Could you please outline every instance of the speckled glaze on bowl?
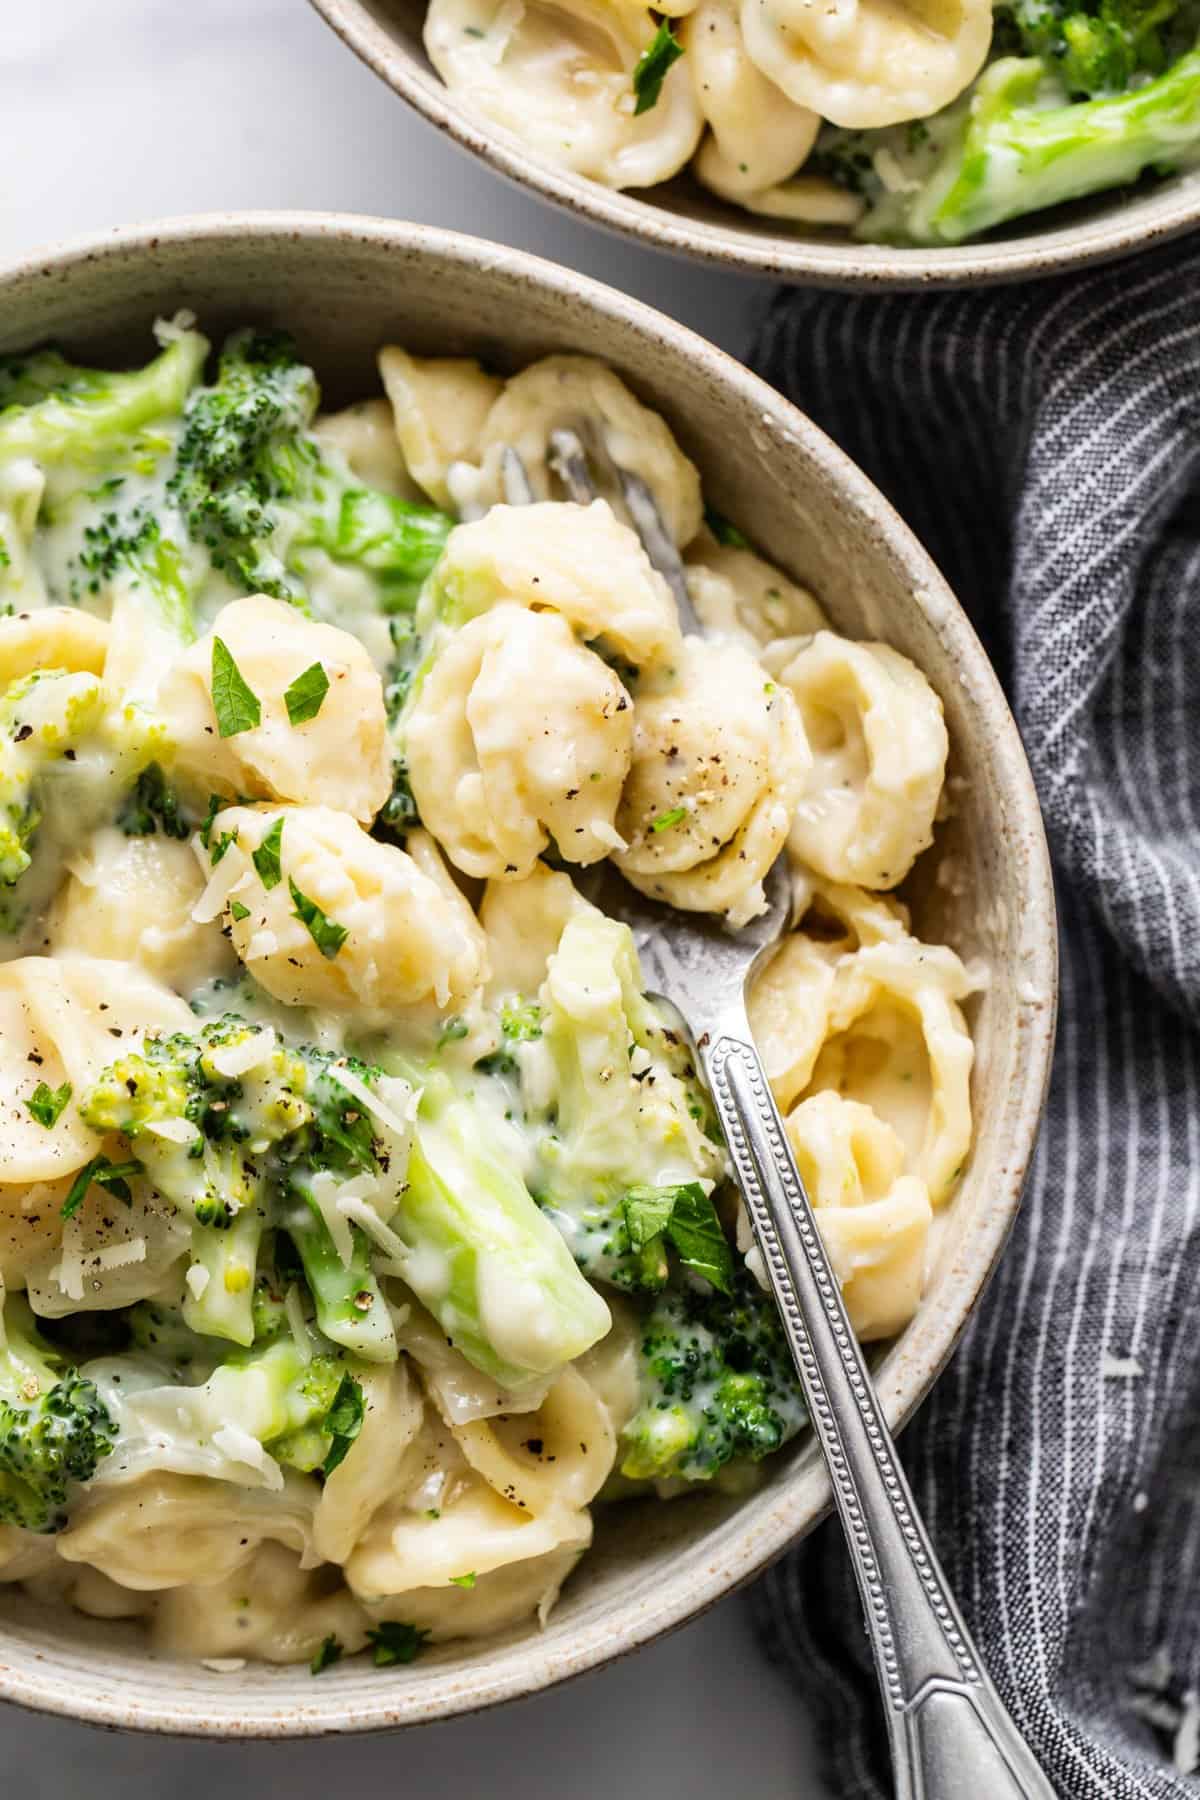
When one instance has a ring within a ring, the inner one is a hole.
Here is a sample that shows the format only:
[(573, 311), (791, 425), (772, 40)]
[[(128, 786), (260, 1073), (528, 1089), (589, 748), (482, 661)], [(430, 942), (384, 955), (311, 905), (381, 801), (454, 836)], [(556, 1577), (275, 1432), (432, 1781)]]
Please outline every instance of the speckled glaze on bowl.
[(509, 179), (578, 216), (646, 244), (732, 270), (820, 286), (850, 288), (910, 288), (992, 284), (1033, 278), (1123, 256), (1200, 226), (1200, 169), (1139, 187), (1131, 194), (1100, 196), (1017, 221), (977, 242), (939, 248), (860, 244), (844, 233), (759, 218), (720, 200), (685, 173), (656, 188), (619, 193), (535, 156), (519, 138), (473, 110), (444, 86), (425, 53), (421, 35), (427, 0), (310, 0), (342, 40), (401, 97), (455, 141)]
[[(565, 270), (492, 244), (416, 226), (328, 215), (255, 214), (175, 220), (64, 248), (0, 272), (0, 350), (52, 338), (95, 358), (145, 359), (152, 318), (189, 305), (211, 337), (244, 321), (287, 325), (318, 368), (332, 404), (376, 390), (373, 350), (390, 339), (422, 352), (475, 352), (510, 368), (551, 350), (602, 356), (671, 424), (703, 472), (709, 496), (776, 560), (819, 593), (837, 625), (854, 635), (884, 636), (928, 672), (944, 701), (959, 783), (954, 817), (943, 826), (914, 901), (918, 926), (986, 962), (992, 977), (975, 1010), (977, 1142), (925, 1300), (914, 1322), (881, 1359), (877, 1379), (889, 1423), (903, 1425), (939, 1373), (988, 1277), (1014, 1217), (1041, 1113), (1053, 1039), (1056, 977), (1054, 912), (1045, 839), (1026, 761), (996, 679), (969, 624), (928, 557), (876, 490), (806, 417), (726, 355), (641, 304)], [(739, 1503), (713, 1496), (611, 1509), (545, 1630), (521, 1630), (483, 1643), (442, 1646), (411, 1667), (377, 1671), (359, 1658), (312, 1680), (306, 1667), (220, 1673), (151, 1656), (134, 1629), (51, 1612), (0, 1586), (0, 1699), (109, 1726), (217, 1737), (280, 1737), (381, 1729), (426, 1722), (530, 1693), (632, 1650), (692, 1617), (754, 1574), (820, 1518), (831, 1496), (817, 1450), (807, 1438), (772, 1463), (762, 1488)]]

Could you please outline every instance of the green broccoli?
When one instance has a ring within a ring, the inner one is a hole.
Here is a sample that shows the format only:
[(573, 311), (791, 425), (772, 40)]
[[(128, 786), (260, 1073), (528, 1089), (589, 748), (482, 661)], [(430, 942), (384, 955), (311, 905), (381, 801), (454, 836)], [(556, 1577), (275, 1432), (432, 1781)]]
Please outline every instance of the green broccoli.
[(91, 1479), (100, 1461), (111, 1452), (117, 1430), (92, 1381), (82, 1379), (38, 1333), (31, 1309), (23, 1296), (13, 1295), (4, 1306), (4, 1343), (0, 1351), (0, 1523), (40, 1533), (58, 1532), (65, 1523), (65, 1511), (74, 1485)]
[(142, 369), (111, 373), (72, 365), (53, 350), (0, 360), (0, 602), (16, 609), (39, 603), (48, 596), (32, 550), (35, 527), (59, 518), (79, 496), (105, 504), (129, 476), (141, 478), (161, 465), (173, 448), (172, 426), (201, 373), (209, 345), (197, 332), (172, 328), (159, 355)]
[(79, 1100), (80, 1115), (97, 1131), (124, 1133), (160, 1192), (193, 1222), (191, 1253), (194, 1270), (184, 1314), (193, 1329), (247, 1346), (255, 1340), (258, 1260), (262, 1236), (289, 1205), (288, 1224), (316, 1297), (320, 1327), (330, 1339), (369, 1358), (388, 1360), (396, 1356), (394, 1332), (357, 1227), (350, 1230), (356, 1250), (339, 1283), (327, 1261), (333, 1247), (310, 1194), (316, 1174), (374, 1173), (381, 1164), (369, 1116), (336, 1076), (340, 1067), (357, 1082), (369, 1082), (381, 1071), (309, 1046), (286, 1047), (273, 1032), (227, 1013), (187, 1033), (148, 1037), (142, 1050), (117, 1059)]
[[(724, 1244), (708, 1194), (724, 1172), (723, 1152), (708, 1132), (710, 1110), (683, 1039), (646, 1000), (630, 929), (589, 908), (571, 918), (549, 963), (537, 1023), (542, 1053), (525, 1104), (537, 1144), (536, 1194), (587, 1275), (630, 1290), (661, 1286), (668, 1276), (665, 1252), (678, 1203), (680, 1234), (686, 1212), (698, 1228), (709, 1227), (708, 1275)], [(658, 1231), (647, 1229), (657, 1198)]]
[(802, 1428), (808, 1418), (790, 1354), (772, 1302), (743, 1268), (735, 1277), (732, 1296), (674, 1288), (658, 1296), (643, 1323), (639, 1352), (640, 1406), (622, 1433), (621, 1474), (635, 1480), (682, 1478), (688, 1481), (707, 1481), (733, 1459), (757, 1461), (777, 1450)]
[[(965, 96), (927, 122), (852, 133), (827, 127), (807, 168), (861, 195), (866, 205), (855, 232), (865, 240), (958, 243), (1022, 215), (1132, 182), (1148, 170), (1163, 174), (1200, 163), (1200, 48), (1190, 48), (1153, 79), (1147, 72), (1159, 54), (1152, 48), (1154, 24), (1132, 39), (1103, 8), (1098, 14), (1044, 12), (1053, 41), (1044, 56), (1004, 56), (990, 64)], [(1001, 41), (1023, 41), (1011, 28)], [(1149, 8), (1143, 18), (1157, 21), (1163, 15)], [(1038, 42), (1039, 32), (1029, 25), (1028, 38)], [(1132, 22), (1136, 10), (1130, 5), (1123, 16)], [(1097, 96), (1071, 100), (1071, 93)]]
[(405, 1247), (403, 1277), (468, 1361), (505, 1387), (516, 1391), (555, 1372), (601, 1338), (611, 1325), (607, 1307), (578, 1271), (559, 1233), (538, 1207), (523, 1180), (524, 1149), (518, 1132), (503, 1118), (504, 1097), (499, 1083), (481, 1075), (472, 1091), (465, 1091), (443, 1069), (402, 1067), (402, 1071), (422, 1093), (396, 1227)]
[(411, 612), (423, 582), (440, 555), (452, 521), (435, 509), (413, 505), (363, 487), (337, 452), (319, 444), (308, 432), (320, 399), (314, 372), (298, 360), (292, 340), (282, 332), (247, 330), (233, 335), (222, 348), (216, 382), (191, 396), (168, 491), (193, 541), (206, 549), (216, 570), (238, 591), (267, 593), (307, 607), (307, 575), (324, 558), (365, 578), (376, 608), (384, 614)]

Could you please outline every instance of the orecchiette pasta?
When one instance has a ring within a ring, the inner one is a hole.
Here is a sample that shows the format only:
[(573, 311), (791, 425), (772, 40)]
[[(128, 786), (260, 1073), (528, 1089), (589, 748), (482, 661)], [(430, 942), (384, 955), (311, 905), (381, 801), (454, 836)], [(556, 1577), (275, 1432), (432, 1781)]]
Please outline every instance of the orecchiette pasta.
[(692, 602), (707, 634), (735, 638), (754, 654), (761, 654), (781, 639), (790, 640), (826, 628), (827, 619), (814, 597), (748, 548), (718, 543), (706, 533), (691, 549), (685, 571)]
[(478, 464), (476, 484), (463, 489), (476, 504), (490, 505), (503, 498), (503, 460), (506, 449), (515, 450), (539, 500), (553, 498), (556, 492), (551, 464), (553, 433), (566, 428), (577, 433), (587, 448), (601, 452), (591, 472), (619, 517), (623, 515), (623, 501), (611, 471), (619, 466), (640, 478), (651, 492), (669, 533), (680, 547), (688, 545), (700, 530), (703, 513), (699, 472), (684, 455), (662, 418), (639, 401), (611, 369), (589, 357), (557, 355), (536, 362), (509, 380), (489, 414), (472, 461)]
[(451, 465), (471, 455), (482, 433), (490, 409), (502, 391), (502, 381), (486, 373), (472, 358), (417, 358), (394, 346), (383, 349), (378, 358), (380, 374), (390, 403), (395, 434), (408, 471), (421, 490), (440, 505), (452, 504), (446, 478)]
[(614, 188), (643, 187), (666, 179), (689, 161), (699, 138), (703, 122), (685, 71), (668, 72), (653, 115), (636, 115), (632, 83), (634, 68), (653, 37), (653, 24), (644, 12), (599, 0), (433, 0), (425, 17), (424, 42), (431, 61), (447, 86), (498, 125), (520, 136), (545, 157)]
[(902, 1173), (906, 1153), (898, 1135), (869, 1107), (827, 1090), (802, 1101), (787, 1117), (786, 1129), (856, 1333), (864, 1339), (894, 1336), (916, 1312), (921, 1296), (927, 1240), (932, 1213), (928, 1192), (922, 1180)]
[(424, 496), (398, 439), (395, 416), (388, 400), (381, 397), (350, 406), (337, 413), (320, 415), (314, 422), (313, 434), (319, 443), (342, 454), (355, 475), (371, 488), (407, 501), (420, 501)]
[[(369, 823), (387, 800), (392, 780), (382, 683), (359, 639), (333, 626), (302, 618), (289, 604), (260, 595), (231, 602), (219, 613), (211, 635), (199, 641), (180, 662), (162, 697), (169, 714), (180, 768), (208, 785), (219, 785), (229, 793), (335, 807)], [(219, 735), (213, 699), (216, 644), (224, 645), (259, 703), (261, 721), (230, 736)], [(322, 669), (328, 688), (316, 714), (293, 724), (285, 696), (294, 682), (316, 664)]]
[(887, 645), (856, 643), (822, 630), (782, 670), (779, 677), (796, 699), (813, 760), (792, 824), (791, 843), (797, 857), (831, 880), (873, 888), (892, 888), (906, 875), (917, 855), (932, 842), (934, 819), (943, 782), (948, 744), (941, 703), (922, 673)]
[(253, 1658), (272, 1663), (310, 1662), (322, 1644), (332, 1637), (341, 1650), (355, 1652), (366, 1644), (369, 1622), (362, 1608), (327, 1568), (307, 1569), (294, 1550), (276, 1541), (263, 1541), (244, 1564), (215, 1581), (168, 1587), (156, 1594), (149, 1610), (151, 1645), (162, 1654), (212, 1660)]
[(456, 1585), (421, 1588), (364, 1606), (370, 1617), (376, 1621), (399, 1620), (428, 1633), (432, 1642), (493, 1636), (534, 1615), (543, 1623), (567, 1578), (580, 1559), (590, 1539), (582, 1523), (582, 1514), (573, 1534), (568, 1534), (562, 1547), (493, 1568), (466, 1587)]
[[(502, 604), (464, 626), (446, 646), (423, 685), (405, 729), (405, 745), (411, 785), (421, 815), (458, 867), (473, 876), (523, 879), (552, 838), (566, 860), (585, 864), (597, 861), (622, 844), (613, 823), (631, 757), (634, 713), (626, 689), (602, 659), (577, 641), (562, 615)], [(512, 696), (525, 687), (529, 697), (521, 709), (513, 709)]]
[(390, 1501), (402, 1476), (410, 1448), (422, 1428), (424, 1404), (408, 1361), (402, 1360), (393, 1366), (364, 1371), (360, 1377), (365, 1401), (362, 1428), (341, 1464), (326, 1478), (313, 1520), (313, 1540), (317, 1554), (331, 1563), (344, 1563), (376, 1513)]
[(488, 882), (481, 904), (480, 919), (487, 938), (492, 975), (491, 986), (495, 996), (536, 993), (545, 977), (547, 960), (557, 947), (568, 918), (587, 905), (567, 875), (538, 862), (524, 881)]
[(628, 847), (614, 858), (627, 878), (641, 890), (684, 909), (723, 912), (737, 925), (763, 908), (762, 881), (786, 839), (808, 757), (790, 695), (767, 679), (761, 666), (736, 645), (717, 646), (693, 637), (681, 645), (676, 679), (667, 690), (638, 698), (633, 763), (615, 823)]
[(0, 689), (34, 670), (57, 669), (103, 675), (109, 642), (109, 623), (73, 607), (47, 606), (32, 612), (0, 617)]
[(810, 108), (836, 124), (863, 129), (927, 116), (953, 101), (979, 72), (991, 44), (992, 22), (989, 0), (953, 0), (945, 7), (899, 0), (837, 0), (820, 8), (795, 0), (741, 0), (740, 24), (748, 55), (798, 105)]
[[(479, 929), (466, 929), (461, 909), (406, 852), (370, 837), (347, 814), (324, 807), (231, 807), (217, 815), (215, 831), (232, 839), (210, 882), (199, 911), (213, 918), (228, 910), (232, 943), (241, 961), (263, 987), (286, 1004), (334, 1008), (370, 1019), (432, 998), (441, 1007), (470, 993), (483, 978)], [(279, 877), (266, 886), (253, 857), (280, 820)], [(329, 956), (316, 940), (300, 900), (316, 906), (335, 933), (344, 933), (335, 956)]]
[(51, 912), (46, 930), (50, 952), (72, 951), (138, 965), (178, 992), (189, 994), (205, 982), (227, 976), (237, 964), (216, 923), (197, 923), (192, 913), (206, 885), (204, 875), (188, 845), (162, 836), (129, 836), (113, 826), (101, 827), (68, 863), (68, 875)]
[(494, 506), (482, 519), (459, 527), (451, 534), (434, 582), (441, 607), (455, 620), (466, 621), (500, 603), (559, 613), (582, 641), (602, 640), (637, 670), (655, 670), (676, 660), (681, 642), (674, 603), (664, 579), (652, 568), (635, 533), (616, 518), (605, 500), (584, 507), (566, 503), (541, 503), (526, 507)]
[(743, 42), (735, 0), (703, 0), (685, 18), (680, 34), (697, 99), (709, 130), (695, 158), (695, 175), (706, 187), (752, 211), (802, 219), (812, 215), (806, 210), (823, 190), (841, 203), (841, 218), (852, 223), (861, 208), (855, 197), (809, 177), (795, 178), (815, 142), (821, 121), (817, 113), (792, 101), (750, 58)]
[(105, 1487), (93, 1494), (56, 1541), (59, 1555), (69, 1562), (89, 1564), (126, 1588), (146, 1591), (216, 1583), (249, 1561), (259, 1544), (268, 1541), (287, 1545), (307, 1562), (312, 1561), (312, 1515), (318, 1489), (313, 1481), (289, 1474), (282, 1489), (244, 1488), (198, 1476), (159, 1472), (122, 1485)]

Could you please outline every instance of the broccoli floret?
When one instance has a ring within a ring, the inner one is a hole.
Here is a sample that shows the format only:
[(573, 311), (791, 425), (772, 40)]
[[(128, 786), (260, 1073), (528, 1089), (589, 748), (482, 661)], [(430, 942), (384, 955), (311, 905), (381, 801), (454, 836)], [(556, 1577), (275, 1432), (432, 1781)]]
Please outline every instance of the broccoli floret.
[[(521, 1090), (539, 1150), (535, 1192), (588, 1276), (630, 1290), (661, 1286), (667, 1272), (663, 1235), (670, 1221), (669, 1197), (682, 1195), (698, 1221), (704, 1213), (720, 1238), (708, 1195), (724, 1171), (723, 1152), (706, 1130), (710, 1112), (684, 1041), (644, 998), (635, 948), (629, 928), (590, 909), (571, 917), (550, 960), (535, 1019), (539, 1053)], [(659, 1233), (630, 1232), (630, 1195), (657, 1192), (666, 1209)], [(512, 1014), (506, 1041), (519, 1044), (526, 1015)], [(536, 1041), (530, 1016), (527, 1041)]]
[(154, 761), (143, 770), (117, 818), (118, 827), (128, 836), (148, 836), (160, 831), (166, 836), (183, 842), (191, 835), (192, 826), (184, 815), (178, 796), (168, 783), (159, 764)]
[(402, 1064), (401, 1073), (422, 1091), (401, 1204), (400, 1228), (406, 1251), (404, 1279), (438, 1320), (449, 1339), (471, 1363), (507, 1389), (517, 1390), (544, 1379), (578, 1356), (607, 1332), (611, 1322), (606, 1305), (579, 1273), (559, 1233), (539, 1209), (523, 1179), (524, 1147), (518, 1134), (501, 1115), (502, 1097), (482, 1076), (469, 1092), (440, 1068)]
[(102, 687), (95, 676), (42, 669), (11, 684), (0, 700), (0, 882), (11, 886), (28, 870), (32, 860), (32, 846), (43, 815), (35, 793), (39, 780), (46, 767), (74, 749), (80, 738), (98, 724), (103, 708)]
[(639, 1349), (640, 1407), (623, 1432), (621, 1474), (635, 1480), (681, 1478), (688, 1481), (707, 1481), (733, 1459), (759, 1460), (777, 1450), (802, 1428), (807, 1416), (793, 1364), (774, 1306), (744, 1269), (735, 1278), (733, 1296), (672, 1289), (657, 1298), (643, 1324)]
[(1119, 94), (1130, 87), (1136, 75), (1161, 74), (1167, 60), (1163, 30), (1179, 13), (1179, 0), (1083, 0), (1083, 4), (1069, 4), (1064, 0), (1014, 0), (1004, 11), (1009, 30), (1003, 42), (1007, 50), (1041, 58), (1061, 80), (1068, 95), (1090, 97)]
[[(48, 595), (33, 553), (34, 529), (83, 495), (107, 508), (109, 496), (121, 490), (125, 474), (145, 475), (167, 459), (173, 446), (172, 425), (202, 370), (208, 343), (196, 332), (173, 329), (160, 355), (139, 371), (113, 372), (77, 367), (50, 350), (0, 363), (0, 591), (0, 601), (16, 609), (41, 603)], [(139, 554), (153, 561), (160, 557), (144, 536)], [(77, 591), (99, 576), (84, 570)], [(103, 555), (103, 544), (94, 542), (91, 551)], [(144, 515), (136, 530), (147, 533)], [(91, 487), (102, 473), (101, 488)]]
[[(184, 1314), (193, 1329), (249, 1346), (256, 1339), (255, 1299), (260, 1240), (287, 1197), (307, 1203), (315, 1174), (375, 1173), (380, 1164), (370, 1117), (336, 1076), (341, 1069), (354, 1081), (369, 1082), (382, 1072), (307, 1045), (295, 1049), (281, 1043), (276, 1033), (226, 1013), (192, 1032), (148, 1037), (141, 1051), (116, 1059), (80, 1099), (80, 1115), (98, 1132), (120, 1132), (132, 1143), (154, 1185), (193, 1223), (191, 1255), (196, 1268)], [(366, 1245), (354, 1227), (356, 1246), (342, 1285), (352, 1284), (352, 1306), (335, 1305), (331, 1280), (311, 1239), (325, 1228), (316, 1213), (309, 1231), (306, 1204), (302, 1223), (293, 1234), (316, 1294), (320, 1327), (336, 1342), (375, 1359), (396, 1355), (391, 1321), (368, 1264)], [(322, 1278), (307, 1269), (311, 1257)]]
[(72, 1488), (92, 1477), (100, 1461), (110, 1453), (117, 1430), (92, 1381), (81, 1378), (38, 1333), (31, 1309), (22, 1296), (11, 1296), (4, 1307), (4, 1345), (0, 1352), (0, 1523), (44, 1534), (62, 1529)]
[(248, 330), (233, 335), (222, 349), (216, 382), (191, 396), (168, 493), (181, 510), (190, 538), (207, 550), (214, 566), (237, 590), (267, 593), (306, 607), (307, 576), (318, 555), (359, 571), (368, 581), (383, 613), (412, 610), (423, 582), (441, 553), (451, 521), (433, 508), (414, 506), (362, 486), (338, 454), (322, 446), (308, 433), (320, 399), (314, 372), (298, 360), (292, 339), (280, 332)]

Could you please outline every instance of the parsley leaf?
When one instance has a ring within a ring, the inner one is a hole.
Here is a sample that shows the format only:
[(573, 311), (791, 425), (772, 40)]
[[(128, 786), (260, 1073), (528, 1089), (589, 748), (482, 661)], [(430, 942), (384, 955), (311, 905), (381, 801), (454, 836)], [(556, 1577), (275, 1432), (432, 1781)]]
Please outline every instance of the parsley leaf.
[(142, 1173), (142, 1164), (134, 1159), (119, 1163), (113, 1163), (102, 1155), (98, 1155), (82, 1168), (76, 1176), (61, 1209), (61, 1218), (68, 1219), (80, 1209), (90, 1187), (94, 1182), (127, 1204), (132, 1204), (132, 1195), (127, 1178)]
[(252, 860), (264, 888), (270, 890), (282, 880), (281, 861), (281, 848), (284, 820), (282, 813), (274, 822), (256, 849), (252, 851)]
[(239, 840), (237, 829), (222, 833), (210, 850), (211, 865), (215, 867), (223, 858), (230, 847)]
[(373, 1646), (375, 1667), (382, 1667), (413, 1662), (425, 1648), (431, 1635), (429, 1631), (409, 1623), (398, 1621), (383, 1621), (378, 1627), (368, 1632), (368, 1641)]
[(667, 1273), (662, 1252), (663, 1239), (673, 1246), (683, 1264), (726, 1295), (732, 1291), (733, 1275), (732, 1255), (712, 1201), (698, 1182), (672, 1186), (635, 1186), (626, 1193), (623, 1203), (625, 1221), (632, 1248), (642, 1254), (649, 1287), (661, 1286)]
[(32, 1095), (24, 1104), (35, 1121), (46, 1129), (52, 1129), (72, 1096), (71, 1082), (64, 1082), (57, 1090), (53, 1090), (43, 1081), (39, 1081)]
[(342, 1645), (334, 1634), (330, 1634), (323, 1641), (311, 1660), (310, 1671), (313, 1676), (318, 1675), (341, 1660), (344, 1652)]
[(212, 828), (218, 813), (229, 803), (222, 795), (215, 793), (210, 793), (207, 812), (198, 829), (198, 835), (201, 843), (207, 849), (210, 844)]
[(476, 1574), (472, 1571), (459, 1576), (450, 1578), (451, 1584), (466, 1590), (473, 1589), (477, 1579)]
[(637, 117), (653, 108), (659, 100), (664, 79), (674, 63), (685, 51), (673, 34), (668, 20), (662, 20), (659, 25), (656, 35), (636, 64), (633, 75), (633, 89), (636, 99), (634, 112)]
[(670, 809), (657, 816), (651, 823), (650, 832), (657, 834), (669, 829), (682, 822), (687, 816), (688, 810), (686, 806), (681, 805)]
[(241, 922), (250, 916), (250, 909), (243, 905), (240, 901), (233, 899), (230, 904), (230, 908), (232, 919), (236, 922)]
[(361, 1430), (365, 1414), (365, 1403), (361, 1384), (355, 1377), (347, 1373), (342, 1378), (322, 1425), (322, 1431), (331, 1438), (330, 1448), (323, 1464), (323, 1473), (328, 1477), (343, 1461)]
[(336, 957), (349, 934), (347, 928), (328, 918), (319, 905), (301, 892), (290, 875), (288, 881), (289, 889), (293, 902), (293, 915), (304, 924), (322, 956), (330, 960)]
[(261, 721), (261, 708), (258, 698), (247, 684), (226, 644), (214, 635), (212, 654), (212, 701), (220, 737), (224, 739), (257, 727)]
[(329, 679), (321, 663), (316, 661), (300, 674), (285, 691), (284, 698), (290, 723), (296, 726), (317, 716), (330, 687)]

